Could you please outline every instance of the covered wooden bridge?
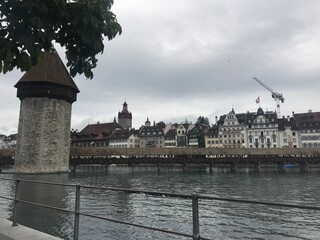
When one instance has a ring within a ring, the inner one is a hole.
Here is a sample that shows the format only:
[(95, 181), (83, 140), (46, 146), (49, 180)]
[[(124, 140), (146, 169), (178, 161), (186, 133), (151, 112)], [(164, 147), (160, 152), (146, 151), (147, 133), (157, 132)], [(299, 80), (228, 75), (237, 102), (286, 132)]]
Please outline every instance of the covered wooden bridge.
[[(299, 164), (301, 172), (306, 171), (310, 164), (320, 164), (320, 148), (277, 148), (259, 149), (237, 148), (148, 148), (117, 148), (95, 147), (87, 147), (79, 148), (70, 148), (70, 159), (69, 163), (75, 171), (77, 165), (94, 164), (99, 164), (107, 166), (114, 164), (136, 165), (143, 164), (153, 164), (158, 166), (163, 165), (181, 164), (185, 167), (189, 164), (200, 164), (210, 166), (210, 170), (215, 165), (230, 165), (232, 169), (239, 165), (251, 165), (258, 169), (262, 165), (269, 165), (276, 164), (280, 172), (286, 164)], [(14, 149), (0, 149), (0, 165), (14, 164)]]

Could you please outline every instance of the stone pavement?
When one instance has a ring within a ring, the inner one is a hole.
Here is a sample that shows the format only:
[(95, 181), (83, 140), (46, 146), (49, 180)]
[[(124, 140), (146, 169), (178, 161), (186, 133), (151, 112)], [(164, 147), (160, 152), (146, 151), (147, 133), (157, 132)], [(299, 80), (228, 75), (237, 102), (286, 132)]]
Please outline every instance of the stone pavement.
[(0, 219), (0, 240), (61, 240), (61, 239), (41, 232), (27, 227), (22, 225), (15, 226), (13, 227), (11, 221)]

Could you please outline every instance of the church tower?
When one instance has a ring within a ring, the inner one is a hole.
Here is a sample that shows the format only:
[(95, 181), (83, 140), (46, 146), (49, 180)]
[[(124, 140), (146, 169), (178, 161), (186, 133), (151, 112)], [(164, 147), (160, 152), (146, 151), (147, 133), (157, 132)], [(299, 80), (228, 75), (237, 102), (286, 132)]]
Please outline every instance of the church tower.
[(128, 104), (125, 102), (124, 102), (122, 111), (118, 113), (118, 123), (123, 129), (127, 129), (132, 128), (132, 113), (128, 111)]
[(15, 172), (28, 173), (67, 172), (69, 165), (70, 137), (71, 113), (71, 105), (76, 99), (77, 94), (79, 90), (61, 60), (56, 51), (53, 50), (45, 53), (42, 59), (26, 73), (22, 77), (15, 86), (17, 89), (17, 97), (21, 100), (20, 111), (17, 144), (15, 159)]

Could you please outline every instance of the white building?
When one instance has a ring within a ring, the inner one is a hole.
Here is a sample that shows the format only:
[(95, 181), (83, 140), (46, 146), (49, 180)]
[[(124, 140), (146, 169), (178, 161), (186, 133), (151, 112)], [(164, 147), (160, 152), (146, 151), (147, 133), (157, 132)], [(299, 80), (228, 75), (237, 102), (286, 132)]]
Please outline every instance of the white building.
[(248, 137), (247, 148), (276, 148), (280, 147), (279, 135), (278, 126), (277, 116), (276, 112), (264, 112), (259, 106), (257, 113), (246, 113), (247, 123), (247, 135)]
[(234, 109), (231, 110), (233, 111), (231, 111), (226, 115), (221, 116), (218, 122), (220, 133), (220, 138), (222, 143), (222, 147), (227, 148), (242, 148), (246, 147), (246, 114), (235, 114)]
[(112, 135), (109, 140), (109, 147), (112, 148), (139, 148), (139, 135), (138, 137), (139, 132), (138, 130), (130, 129), (132, 130), (126, 129), (122, 129), (120, 130), (115, 130), (115, 131)]

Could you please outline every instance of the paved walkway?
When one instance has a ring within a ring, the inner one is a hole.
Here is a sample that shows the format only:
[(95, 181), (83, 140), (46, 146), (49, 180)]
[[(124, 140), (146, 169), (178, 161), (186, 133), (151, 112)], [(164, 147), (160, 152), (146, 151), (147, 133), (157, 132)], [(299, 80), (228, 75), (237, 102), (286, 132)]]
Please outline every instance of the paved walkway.
[(41, 232), (27, 227), (22, 225), (14, 226), (13, 228), (12, 223), (13, 222), (7, 221), (9, 220), (0, 219), (0, 240), (61, 240), (61, 239)]

